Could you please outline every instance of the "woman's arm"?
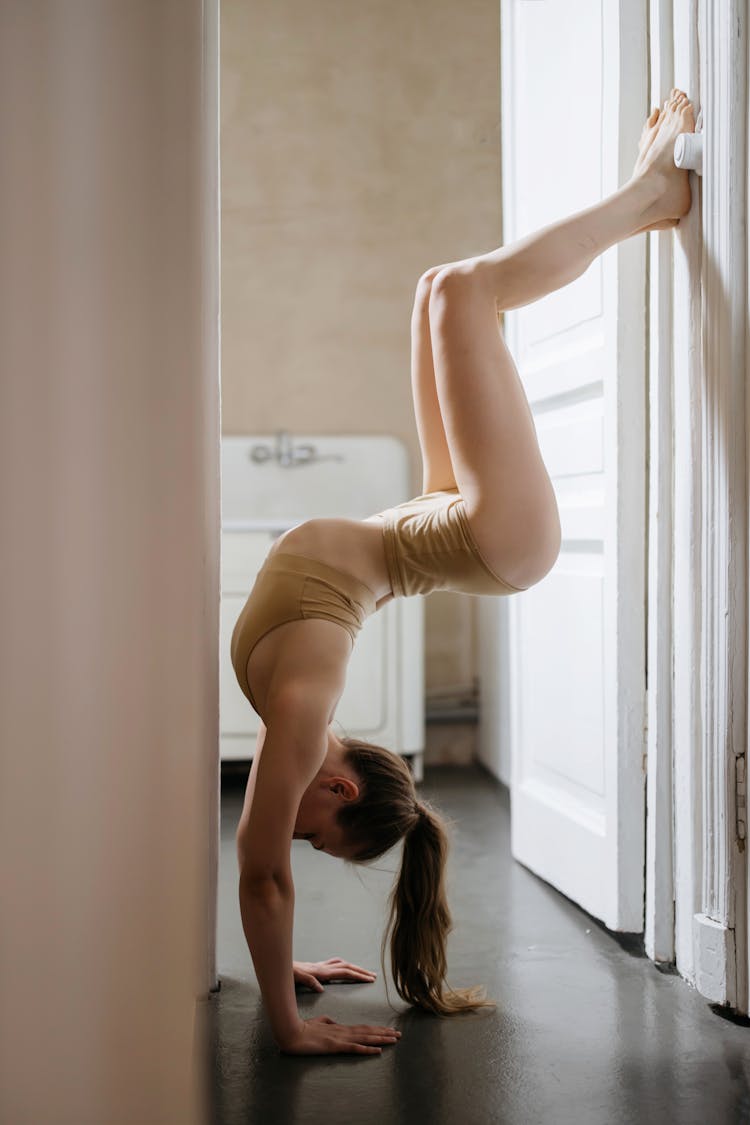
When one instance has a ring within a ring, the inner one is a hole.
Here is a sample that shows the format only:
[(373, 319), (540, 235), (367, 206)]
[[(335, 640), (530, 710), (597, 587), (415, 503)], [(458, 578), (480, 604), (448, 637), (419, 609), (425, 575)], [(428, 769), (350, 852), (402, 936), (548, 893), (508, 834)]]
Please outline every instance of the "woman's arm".
[[(324, 1016), (305, 1021), (300, 1018), (296, 1004), (292, 956), (294, 893), (290, 861), (290, 849), (300, 799), (325, 759), (328, 743), (328, 720), (331, 710), (331, 682), (326, 682), (325, 669), (320, 667), (314, 680), (290, 684), (265, 715), (267, 728), (253, 765), (253, 775), (237, 834), (238, 856), (240, 860), (240, 906), (244, 930), (274, 1036), (282, 1051), (311, 1054), (335, 1052), (380, 1053), (383, 1044), (395, 1042), (399, 1035), (392, 1028), (338, 1025)], [(341, 693), (338, 684), (334, 700)]]
[(294, 889), (291, 882), (287, 885), (271, 880), (253, 881), (241, 875), (239, 889), (240, 909), (244, 931), (275, 1040), (282, 1049), (286, 1043), (292, 1041), (302, 1023), (297, 1008), (291, 957), (294, 899)]
[(327, 728), (321, 720), (322, 709), (302, 693), (291, 688), (277, 703), (275, 713), (266, 715), (267, 725), (261, 750), (253, 764), (254, 778), (249, 779), (245, 805), (237, 834), (237, 846), (240, 863), (239, 896), (243, 927), (274, 1036), (281, 1047), (291, 1039), (302, 1023), (297, 1011), (292, 963), (292, 943), (294, 892), (290, 861), (290, 848), (300, 799), (325, 758), (327, 746)]
[(241, 871), (244, 864), (244, 846), (247, 822), (250, 814), (255, 788), (255, 782), (267, 731), (265, 724), (261, 720), (256, 742), (256, 746), (246, 786), (242, 811), (236, 832), (236, 838), (238, 862)]

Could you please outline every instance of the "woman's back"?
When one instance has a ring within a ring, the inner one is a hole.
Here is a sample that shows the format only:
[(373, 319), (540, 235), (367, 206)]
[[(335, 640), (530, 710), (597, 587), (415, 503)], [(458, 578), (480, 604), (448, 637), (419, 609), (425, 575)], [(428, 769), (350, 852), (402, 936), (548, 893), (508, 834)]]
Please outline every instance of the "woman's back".
[(281, 535), (274, 543), (268, 557), (281, 552), (311, 559), (350, 574), (369, 588), (378, 602), (391, 591), (383, 540), (383, 519), (378, 515), (364, 520), (338, 518), (312, 519), (293, 528)]

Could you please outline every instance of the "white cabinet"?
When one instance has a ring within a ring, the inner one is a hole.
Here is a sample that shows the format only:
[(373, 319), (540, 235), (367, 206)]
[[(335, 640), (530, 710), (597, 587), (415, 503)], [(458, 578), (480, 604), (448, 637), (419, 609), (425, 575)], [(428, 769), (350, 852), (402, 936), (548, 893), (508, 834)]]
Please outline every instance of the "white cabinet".
[(273, 541), (273, 535), (267, 532), (222, 533), (222, 546), (220, 632), (220, 691), (221, 759), (244, 759), (252, 757), (259, 725), (258, 717), (239, 687), (230, 657), (230, 645), (233, 629), (259, 570)]

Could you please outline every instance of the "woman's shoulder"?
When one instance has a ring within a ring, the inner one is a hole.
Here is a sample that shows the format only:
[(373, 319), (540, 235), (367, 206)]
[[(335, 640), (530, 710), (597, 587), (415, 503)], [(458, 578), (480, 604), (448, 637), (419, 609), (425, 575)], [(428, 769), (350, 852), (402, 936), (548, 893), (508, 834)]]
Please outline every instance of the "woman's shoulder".
[(279, 627), (285, 634), (273, 655), (267, 684), (264, 694), (263, 719), (267, 726), (272, 716), (293, 715), (302, 721), (313, 721), (316, 716), (323, 716), (327, 722), (334, 712), (345, 686), (346, 670), (351, 652), (351, 641), (349, 636), (339, 625), (324, 619), (310, 618)]

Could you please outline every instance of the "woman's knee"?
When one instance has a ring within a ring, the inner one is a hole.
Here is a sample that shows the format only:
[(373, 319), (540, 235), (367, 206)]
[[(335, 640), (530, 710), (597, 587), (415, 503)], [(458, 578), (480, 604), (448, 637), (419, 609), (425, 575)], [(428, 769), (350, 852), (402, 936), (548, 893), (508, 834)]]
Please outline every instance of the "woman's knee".
[(527, 588), (540, 582), (551, 570), (558, 559), (561, 547), (561, 528), (558, 509), (556, 503), (545, 517), (539, 520), (533, 536), (527, 544), (525, 557), (516, 570), (516, 579), (523, 579), (513, 583)]
[(527, 589), (541, 581), (554, 566), (561, 548), (561, 523), (556, 499), (550, 484), (550, 497), (545, 501), (539, 498), (518, 503), (485, 502), (473, 511), (469, 505), (467, 512), (485, 554), (495, 572), (511, 584), (522, 589)]
[(486, 288), (485, 277), (480, 265), (473, 258), (438, 268), (432, 277), (430, 285), (430, 315), (438, 315), (447, 308), (458, 302), (474, 298), (476, 294)]
[(417, 283), (415, 298), (415, 307), (428, 305), (434, 280), (445, 266), (434, 266), (424, 272), (419, 279)]

